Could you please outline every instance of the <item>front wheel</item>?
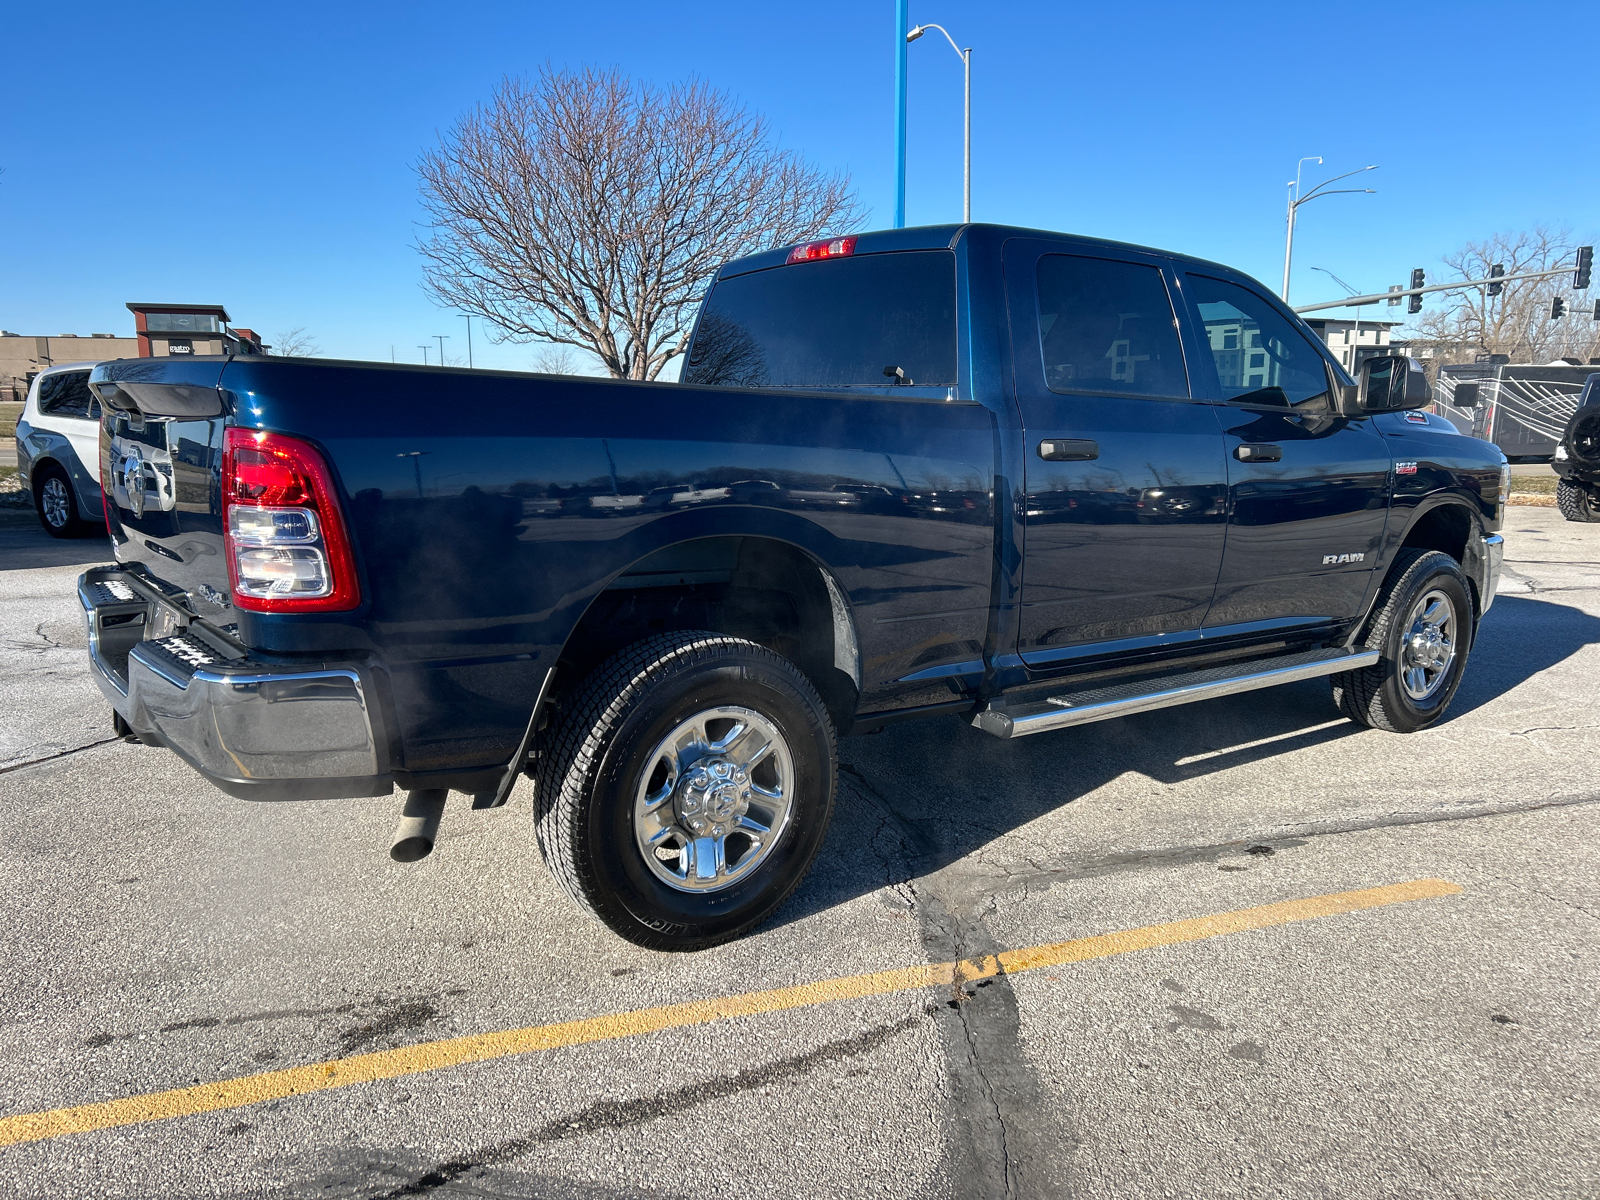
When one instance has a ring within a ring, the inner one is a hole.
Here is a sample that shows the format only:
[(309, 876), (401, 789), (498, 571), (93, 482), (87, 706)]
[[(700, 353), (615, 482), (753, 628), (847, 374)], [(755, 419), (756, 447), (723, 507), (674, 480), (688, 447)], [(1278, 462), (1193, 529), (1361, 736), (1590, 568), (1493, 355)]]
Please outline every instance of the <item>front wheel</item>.
[(1600, 505), (1596, 501), (1595, 493), (1585, 484), (1564, 478), (1557, 480), (1556, 497), (1557, 507), (1562, 516), (1569, 521), (1589, 523), (1600, 522)]
[(1362, 642), (1382, 655), (1375, 666), (1332, 676), (1334, 699), (1344, 716), (1370, 727), (1401, 733), (1416, 732), (1440, 720), (1459, 686), (1471, 646), (1475, 624), (1471, 591), (1458, 563), (1447, 555), (1438, 551), (1410, 550), (1399, 555), (1386, 580)]
[(799, 884), (818, 852), (832, 812), (837, 772), (835, 735), (827, 710), (807, 678), (784, 657), (747, 640), (709, 632), (660, 634), (622, 650), (591, 674), (542, 740), (537, 777), (539, 846), (557, 880), (578, 906), (632, 943), (657, 950), (696, 950), (738, 937), (771, 915)]

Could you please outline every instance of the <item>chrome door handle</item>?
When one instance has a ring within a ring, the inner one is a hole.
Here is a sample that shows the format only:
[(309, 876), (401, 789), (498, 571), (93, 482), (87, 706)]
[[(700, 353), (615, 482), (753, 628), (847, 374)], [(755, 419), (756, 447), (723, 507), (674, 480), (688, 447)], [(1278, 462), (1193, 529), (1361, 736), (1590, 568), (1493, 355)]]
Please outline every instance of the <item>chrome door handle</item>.
[(1038, 455), (1046, 461), (1081, 461), (1097, 459), (1099, 451), (1097, 441), (1084, 439), (1044, 439), (1038, 445)]
[(1247, 443), (1236, 446), (1233, 453), (1235, 458), (1243, 462), (1276, 462), (1281, 461), (1282, 455), (1281, 449), (1278, 445)]

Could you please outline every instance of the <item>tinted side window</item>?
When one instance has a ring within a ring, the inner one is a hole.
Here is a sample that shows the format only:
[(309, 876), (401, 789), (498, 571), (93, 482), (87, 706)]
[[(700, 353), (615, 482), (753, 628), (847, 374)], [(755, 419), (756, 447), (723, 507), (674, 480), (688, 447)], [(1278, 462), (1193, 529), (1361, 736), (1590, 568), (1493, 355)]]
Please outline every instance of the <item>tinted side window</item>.
[(1039, 260), (1038, 273), (1040, 335), (1046, 383), (1053, 392), (1081, 391), (1188, 397), (1189, 391), (1172, 305), (1158, 267), (1067, 255), (1045, 255)]
[(39, 395), (40, 412), (58, 416), (89, 418), (92, 396), (87, 385), (89, 374), (85, 372), (68, 372), (47, 377), (40, 382)]
[(1201, 334), (1210, 342), (1210, 363), (1222, 398), (1240, 403), (1288, 406), (1327, 395), (1329, 388), (1325, 359), (1296, 328), (1259, 294), (1233, 284), (1203, 276), (1188, 275), (1188, 284), (1201, 320)]
[(780, 387), (832, 386), (885, 387), (885, 368), (900, 367), (909, 384), (950, 388), (956, 381), (955, 256), (949, 251), (918, 251), (867, 255), (785, 265), (717, 282), (701, 314), (682, 379), (685, 383)]

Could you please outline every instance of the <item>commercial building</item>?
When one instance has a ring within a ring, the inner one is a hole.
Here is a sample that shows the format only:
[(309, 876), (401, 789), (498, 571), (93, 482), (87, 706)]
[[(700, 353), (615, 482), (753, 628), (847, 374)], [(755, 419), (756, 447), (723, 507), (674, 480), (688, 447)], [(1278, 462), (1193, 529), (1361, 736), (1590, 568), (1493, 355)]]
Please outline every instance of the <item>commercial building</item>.
[(44, 335), (21, 335), (0, 329), (0, 400), (23, 401), (34, 377), (51, 366), (77, 362), (176, 355), (261, 354), (267, 350), (254, 330), (230, 327), (226, 309), (220, 305), (204, 305), (134, 302), (126, 305), (134, 316), (135, 332), (133, 337), (120, 337), (109, 333)]
[(23, 401), (34, 376), (53, 365), (84, 361), (137, 357), (139, 352), (137, 339), (98, 333), (82, 336), (74, 334), (50, 335), (21, 335), (0, 329), (0, 400)]
[(222, 305), (194, 305), (130, 301), (126, 306), (134, 315), (139, 357), (162, 357), (172, 355), (260, 354), (264, 351), (260, 340), (251, 329), (230, 329), (228, 312)]

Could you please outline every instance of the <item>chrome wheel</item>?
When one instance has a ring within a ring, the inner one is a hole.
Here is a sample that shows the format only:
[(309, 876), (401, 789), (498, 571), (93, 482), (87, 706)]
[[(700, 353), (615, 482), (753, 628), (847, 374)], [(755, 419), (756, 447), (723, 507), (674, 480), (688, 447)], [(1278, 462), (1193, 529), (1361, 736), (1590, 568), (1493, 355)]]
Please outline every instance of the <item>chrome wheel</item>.
[(763, 715), (748, 708), (730, 706), (707, 709), (683, 721), (661, 740), (646, 761), (636, 790), (633, 825), (639, 850), (652, 875), (675, 889), (700, 893), (718, 891), (751, 874), (770, 854), (788, 824), (793, 804), (795, 769), (790, 747), (777, 727)]
[(43, 483), (40, 493), (41, 510), (46, 521), (52, 528), (61, 529), (66, 527), (71, 518), (71, 503), (65, 480), (57, 476), (53, 475)]
[(1431, 588), (1413, 607), (1401, 651), (1401, 684), (1412, 701), (1426, 701), (1438, 691), (1448, 676), (1456, 655), (1456, 615), (1453, 603), (1443, 591)]

